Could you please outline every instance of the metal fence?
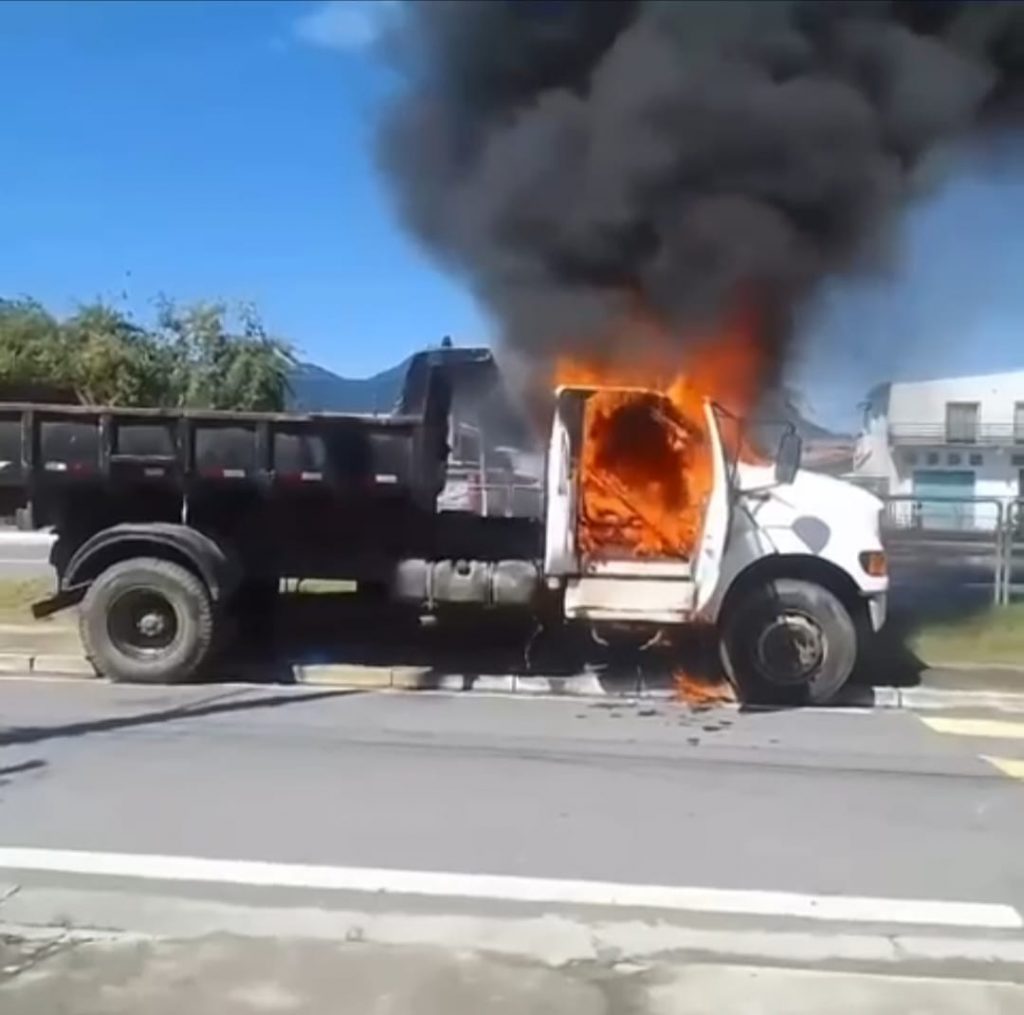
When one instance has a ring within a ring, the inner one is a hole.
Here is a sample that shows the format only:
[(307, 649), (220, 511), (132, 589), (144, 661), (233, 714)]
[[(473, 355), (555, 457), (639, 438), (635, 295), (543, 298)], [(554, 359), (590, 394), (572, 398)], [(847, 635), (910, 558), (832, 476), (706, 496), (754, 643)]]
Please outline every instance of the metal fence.
[(490, 483), (481, 483), (470, 480), (458, 480), (449, 482), (439, 499), (438, 506), (441, 511), (466, 511), (489, 517), (518, 517), (541, 518), (543, 506), (543, 490), (539, 484), (509, 483), (494, 482)]
[(543, 493), (540, 485), (511, 484), (488, 484), (478, 488), (477, 494), (480, 504), (480, 513), (488, 516), (541, 518), (543, 504)]
[(1001, 423), (981, 423), (968, 419), (936, 423), (907, 423), (889, 422), (888, 431), (891, 439), (902, 444), (915, 444), (929, 446), (952, 444), (961, 445), (987, 445), (1004, 446), (1008, 444), (1024, 445), (1024, 419)]
[(930, 594), (938, 597), (959, 594), (965, 597), (988, 598), (997, 605), (1006, 604), (1019, 594), (1024, 595), (1024, 500), (1008, 501), (998, 498), (915, 497), (911, 495), (883, 497), (882, 529), (895, 590), (914, 587), (919, 594)]
[(1004, 561), (1002, 602), (1006, 604), (1019, 597), (1024, 597), (1024, 499), (1017, 499), (1008, 506), (1007, 521), (1004, 537)]

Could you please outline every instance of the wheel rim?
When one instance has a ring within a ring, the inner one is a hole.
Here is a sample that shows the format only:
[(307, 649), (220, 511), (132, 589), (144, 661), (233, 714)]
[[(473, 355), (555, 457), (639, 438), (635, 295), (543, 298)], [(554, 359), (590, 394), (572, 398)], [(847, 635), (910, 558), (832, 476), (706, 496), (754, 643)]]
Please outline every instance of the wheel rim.
[(820, 667), (826, 655), (826, 641), (822, 629), (813, 618), (801, 613), (788, 612), (775, 617), (763, 627), (755, 643), (755, 661), (764, 676), (772, 682), (780, 684), (800, 684), (808, 682)]
[(108, 612), (108, 634), (113, 645), (123, 654), (139, 660), (148, 660), (156, 658), (165, 653), (176, 641), (179, 630), (177, 613), (171, 601), (155, 590), (147, 588), (126, 590), (112, 602)]

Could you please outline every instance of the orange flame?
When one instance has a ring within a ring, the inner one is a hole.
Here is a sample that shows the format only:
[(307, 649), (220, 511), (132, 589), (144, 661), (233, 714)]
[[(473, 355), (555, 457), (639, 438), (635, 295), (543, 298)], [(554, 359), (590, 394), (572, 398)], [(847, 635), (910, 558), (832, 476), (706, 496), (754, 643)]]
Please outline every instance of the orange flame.
[[(648, 360), (598, 363), (561, 359), (556, 366), (554, 384), (595, 388), (585, 406), (579, 472), (578, 542), (583, 555), (591, 558), (626, 557), (691, 559), (699, 540), (708, 498), (713, 490), (713, 463), (705, 402), (709, 399), (738, 418), (747, 413), (759, 393), (765, 361), (745, 318), (712, 339), (689, 343), (687, 360), (666, 371), (663, 350), (669, 347), (667, 332), (649, 319), (641, 316), (630, 327), (627, 338), (619, 347), (650, 352)], [(719, 417), (719, 429), (730, 453), (739, 453), (740, 433), (735, 419)]]
[(738, 699), (735, 689), (728, 679), (720, 675), (712, 677), (689, 672), (685, 670), (678, 670), (673, 675), (674, 695), (676, 700), (686, 704), (696, 711), (701, 711), (720, 705), (736, 703)]

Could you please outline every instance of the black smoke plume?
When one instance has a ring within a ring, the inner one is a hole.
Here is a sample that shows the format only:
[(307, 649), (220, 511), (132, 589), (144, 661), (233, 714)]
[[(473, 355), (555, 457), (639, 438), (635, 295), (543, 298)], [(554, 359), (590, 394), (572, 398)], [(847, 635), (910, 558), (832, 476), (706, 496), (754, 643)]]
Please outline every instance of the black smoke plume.
[(990, 127), (996, 129), (1019, 114), (1024, 53), (1024, 4), (971, 2), (637, 2), (601, 0), (430, 0), (411, 4), (395, 48), (406, 85), (383, 127), (381, 151), (408, 225), (446, 265), (464, 275), (499, 322), (506, 346), (538, 365), (565, 351), (596, 357), (645, 355), (621, 324), (638, 308), (656, 317), (682, 343), (721, 324), (741, 302), (754, 310), (769, 369), (783, 366), (792, 341), (794, 315), (819, 281), (869, 260), (893, 217), (913, 192), (932, 154)]

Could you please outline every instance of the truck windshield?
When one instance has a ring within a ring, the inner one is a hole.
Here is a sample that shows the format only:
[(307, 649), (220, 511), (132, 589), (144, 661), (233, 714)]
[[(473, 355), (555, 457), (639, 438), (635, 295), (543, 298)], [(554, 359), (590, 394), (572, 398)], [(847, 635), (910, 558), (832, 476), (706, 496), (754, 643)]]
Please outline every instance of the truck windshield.
[(740, 460), (760, 460), (761, 456), (752, 445), (745, 420), (716, 403), (712, 405), (712, 409), (721, 440), (726, 463), (730, 486), (734, 486), (737, 465)]
[(793, 424), (786, 419), (761, 417), (755, 418), (739, 417), (717, 404), (713, 408), (717, 424), (721, 435), (726, 458), (733, 470), (738, 462), (766, 465), (774, 461), (782, 435), (793, 428)]

